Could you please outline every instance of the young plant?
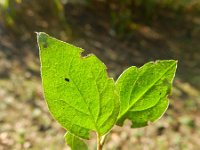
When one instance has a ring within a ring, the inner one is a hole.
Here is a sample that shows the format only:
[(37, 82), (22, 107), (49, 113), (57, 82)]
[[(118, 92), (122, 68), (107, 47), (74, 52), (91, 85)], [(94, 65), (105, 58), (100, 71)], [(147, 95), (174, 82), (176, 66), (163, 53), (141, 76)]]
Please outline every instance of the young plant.
[(93, 54), (83, 57), (80, 56), (82, 49), (58, 40), (44, 33), (37, 33), (37, 37), (40, 51), (41, 72), (44, 94), (49, 110), (54, 118), (61, 126), (67, 130), (65, 138), (72, 150), (84, 150), (88, 149), (87, 146), (82, 139), (90, 139), (90, 133), (95, 131), (97, 139), (97, 150), (102, 150), (105, 138), (105, 137), (115, 124), (121, 126), (123, 125), (124, 120), (129, 119), (132, 123), (132, 128), (137, 128), (147, 126), (149, 122), (152, 122), (160, 118), (166, 110), (169, 104), (167, 96), (170, 92), (177, 65), (177, 61), (171, 60), (163, 60), (147, 63), (139, 68), (133, 66), (127, 69), (123, 72), (115, 83), (113, 79), (108, 77), (106, 70), (106, 66)]

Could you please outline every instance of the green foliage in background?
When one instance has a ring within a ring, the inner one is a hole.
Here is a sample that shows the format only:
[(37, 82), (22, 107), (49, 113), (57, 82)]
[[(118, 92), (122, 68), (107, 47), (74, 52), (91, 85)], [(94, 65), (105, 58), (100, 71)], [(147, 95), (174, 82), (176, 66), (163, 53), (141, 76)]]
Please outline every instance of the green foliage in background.
[[(74, 8), (78, 10), (80, 6), (85, 7), (89, 7), (96, 11), (102, 11), (102, 5), (106, 13), (106, 15), (110, 17), (110, 28), (113, 34), (118, 36), (127, 34), (137, 29), (137, 26), (134, 21), (139, 19), (146, 23), (150, 23), (154, 18), (159, 18), (159, 14), (167, 14), (172, 12), (177, 13), (184, 13), (186, 14), (200, 12), (200, 1), (198, 0), (143, 0), (88, 0), (67, 0), (69, 1), (54, 0), (48, 1), (50, 0), (0, 0), (0, 12), (6, 25), (8, 26), (16, 32), (20, 32), (20, 24), (21, 24), (30, 30), (35, 30), (42, 29), (49, 27), (49, 25), (56, 23), (69, 33), (70, 32), (70, 28), (66, 19), (65, 14), (67, 14), (69, 10), (65, 10), (65, 5), (71, 4), (75, 6)], [(53, 29), (55, 28), (51, 27)]]
[(37, 37), (40, 51), (41, 73), (45, 99), (52, 115), (60, 124), (64, 128), (68, 131), (65, 137), (68, 144), (75, 150), (78, 145), (84, 145), (85, 149), (88, 149), (80, 138), (86, 139), (90, 139), (90, 133), (95, 132), (97, 136), (97, 149), (101, 150), (106, 136), (115, 124), (122, 126), (125, 120), (127, 119), (131, 120), (133, 128), (143, 127), (148, 125), (148, 122), (152, 122), (160, 118), (168, 107), (168, 99), (167, 97), (170, 93), (174, 76), (176, 69), (177, 61), (171, 60), (163, 60), (154, 62), (150, 62), (139, 68), (133, 66), (124, 71), (115, 84), (113, 79), (108, 77), (106, 70), (106, 66), (94, 55), (89, 55), (85, 57), (81, 57), (82, 49), (58, 40), (44, 33), (38, 33)]
[(68, 32), (69, 30), (65, 15), (64, 14), (64, 6), (61, 0), (9, 0), (0, 0), (0, 17), (2, 17), (4, 23), (6, 27), (7, 27), (15, 32), (20, 34), (20, 32), (25, 33), (22, 31), (27, 30), (28, 32), (46, 28), (51, 27), (52, 29), (50, 30), (53, 30), (53, 25), (58, 24), (64, 31)]
[(200, 11), (200, 1), (198, 0), (175, 0), (177, 1), (171, 0), (118, 0), (120, 1), (112, 0), (106, 0), (103, 2), (107, 3), (109, 10), (111, 18), (111, 25), (116, 34), (120, 36), (125, 34), (130, 33), (131, 30), (133, 30), (137, 29), (137, 25), (135, 24), (135, 20), (141, 20), (145, 23), (149, 24), (155, 18), (159, 18), (160, 13), (161, 14), (175, 13), (184, 14), (192, 14), (199, 13)]

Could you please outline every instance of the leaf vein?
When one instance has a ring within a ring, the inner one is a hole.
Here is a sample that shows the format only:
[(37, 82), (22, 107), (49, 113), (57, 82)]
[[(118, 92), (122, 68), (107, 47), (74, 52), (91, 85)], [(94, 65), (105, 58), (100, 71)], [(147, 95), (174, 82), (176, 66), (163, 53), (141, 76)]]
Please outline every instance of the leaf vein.
[(154, 82), (140, 95), (137, 97), (135, 102), (130, 105), (129, 106), (118, 118), (118, 119), (122, 117), (125, 113), (129, 111), (131, 107), (133, 107), (134, 104), (143, 96), (145, 96), (143, 95), (147, 92), (160, 80), (168, 71), (169, 70), (175, 65), (173, 64), (167, 69), (166, 70), (155, 82)]
[[(92, 121), (94, 126), (97, 131), (98, 131), (98, 129), (96, 125), (94, 117), (85, 99), (83, 95), (78, 87), (73, 80), (72, 76), (70, 75), (70, 71), (69, 74), (69, 75), (72, 82), (76, 88), (80, 95), (83, 100), (83, 101), (87, 107), (88, 110), (90, 114), (91, 120)], [(70, 69), (72, 61), (70, 63), (69, 71)]]

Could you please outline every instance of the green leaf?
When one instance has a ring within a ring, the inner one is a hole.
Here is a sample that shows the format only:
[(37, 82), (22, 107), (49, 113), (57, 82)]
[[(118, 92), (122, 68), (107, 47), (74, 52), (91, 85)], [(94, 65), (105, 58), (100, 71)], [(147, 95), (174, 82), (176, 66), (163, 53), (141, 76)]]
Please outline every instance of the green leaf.
[(171, 90), (172, 83), (176, 69), (177, 61), (171, 60), (164, 60), (162, 61), (150, 62), (139, 68), (133, 66), (124, 71), (117, 81), (116, 83), (116, 87), (119, 94), (120, 98), (121, 105), (117, 123), (119, 125), (123, 125), (124, 120), (127, 119), (131, 120), (133, 128), (147, 126), (149, 121), (152, 122), (160, 118), (168, 107), (168, 101), (167, 96)]
[(84, 141), (72, 134), (68, 132), (65, 134), (65, 139), (67, 143), (71, 148), (71, 150), (89, 150), (87, 145)]
[(119, 99), (117, 94), (115, 90), (115, 85), (113, 79), (108, 78), (105, 65), (94, 55), (90, 55), (86, 57), (81, 57), (80, 53), (84, 51), (82, 49), (58, 40), (44, 33), (38, 33), (38, 40), (40, 52), (41, 70), (42, 81), (44, 92), (45, 99), (48, 105), (50, 111), (54, 118), (66, 129), (71, 133), (77, 136), (82, 138), (89, 139), (89, 135), (91, 131), (95, 131), (99, 135), (101, 136), (105, 134), (112, 128), (116, 121), (119, 111)]

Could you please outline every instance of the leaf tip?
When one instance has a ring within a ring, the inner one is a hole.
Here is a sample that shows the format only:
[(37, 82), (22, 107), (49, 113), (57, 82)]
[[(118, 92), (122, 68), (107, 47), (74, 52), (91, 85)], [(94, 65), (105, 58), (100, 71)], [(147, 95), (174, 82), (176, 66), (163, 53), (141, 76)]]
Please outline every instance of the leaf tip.
[(44, 39), (46, 39), (46, 38), (48, 35), (46, 33), (42, 32), (34, 32), (36, 33), (38, 42), (39, 42)]
[(47, 48), (48, 44), (47, 46), (47, 39), (49, 35), (43, 32), (35, 32), (37, 35), (37, 42), (39, 46), (39, 47), (43, 46), (43, 48)]

